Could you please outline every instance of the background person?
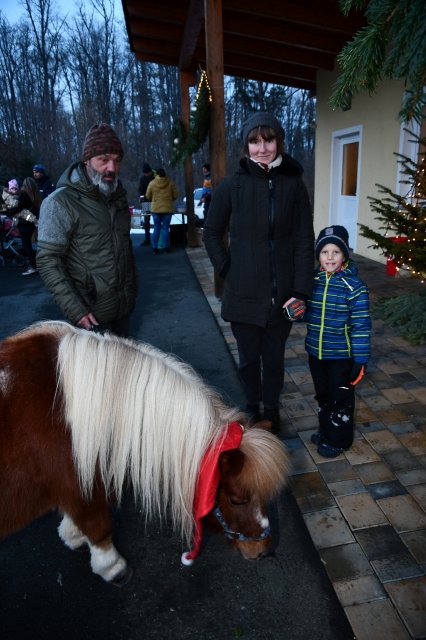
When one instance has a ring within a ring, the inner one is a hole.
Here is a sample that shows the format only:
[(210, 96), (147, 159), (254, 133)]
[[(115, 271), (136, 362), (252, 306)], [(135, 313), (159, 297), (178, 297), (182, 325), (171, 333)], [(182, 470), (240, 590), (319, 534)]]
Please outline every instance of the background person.
[(174, 207), (174, 201), (179, 196), (175, 183), (168, 178), (163, 167), (156, 170), (156, 176), (154, 180), (150, 182), (147, 189), (146, 198), (152, 202), (151, 209), (154, 222), (154, 229), (152, 237), (153, 254), (159, 254), (158, 248), (160, 235), (160, 232), (165, 253), (170, 253), (170, 225)]
[(25, 178), (19, 191), (18, 198), (16, 206), (9, 208), (7, 212), (7, 217), (13, 217), (18, 219), (18, 223), (17, 227), (22, 241), (23, 251), (27, 259), (28, 264), (22, 275), (27, 276), (37, 273), (36, 260), (36, 252), (33, 246), (33, 239), (38, 221), (42, 199), (36, 181), (31, 177)]
[[(303, 170), (300, 164), (284, 152), (284, 132), (278, 120), (269, 113), (257, 112), (244, 123), (242, 132), (244, 156), (237, 171), (221, 181), (213, 195), (204, 229), (204, 242), (213, 265), (224, 281), (221, 315), (229, 323), (237, 342), (239, 357), (239, 371), (247, 401), (246, 411), (255, 422), (261, 419), (259, 403), (263, 402), (264, 418), (272, 421), (272, 429), (276, 434), (280, 428), (279, 400), (284, 380), (284, 349), (295, 311), (302, 311), (312, 288), (312, 272), (314, 264), (314, 238), (311, 208), (306, 188), (302, 179)], [(289, 316), (283, 313), (283, 305), (292, 310)], [(225, 232), (229, 227), (229, 246), (225, 241)]]
[[(140, 179), (138, 189), (139, 196), (140, 202), (144, 202), (147, 190), (149, 184), (155, 177), (155, 173), (147, 162), (144, 162), (142, 169), (143, 173)], [(145, 234), (145, 238), (141, 245), (142, 246), (148, 246), (151, 244), (150, 229), (150, 215), (143, 215), (142, 224)]]
[(88, 330), (98, 327), (127, 337), (129, 317), (134, 306), (137, 292), (136, 271), (130, 236), (130, 216), (126, 193), (118, 179), (123, 153), (122, 144), (115, 132), (109, 124), (102, 123), (93, 126), (86, 135), (81, 161), (71, 164), (59, 179), (57, 188), (42, 204), (40, 217), (37, 260), (40, 275), (69, 322)]
[(206, 163), (202, 166), (203, 176), (203, 180), (202, 195), (198, 204), (204, 204), (203, 211), (204, 221), (206, 219), (211, 200), (212, 188), (210, 166), (210, 164)]
[(371, 321), (369, 311), (369, 298), (367, 286), (357, 277), (358, 269), (354, 261), (349, 259), (349, 240), (347, 231), (343, 226), (335, 225), (321, 230), (316, 243), (315, 254), (320, 266), (315, 272), (312, 296), (308, 302), (306, 316), (307, 325), (306, 348), (309, 355), (309, 364), (318, 402), (319, 430), (311, 436), (311, 441), (318, 446), (318, 452), (322, 457), (333, 458), (352, 446), (354, 423), (354, 388), (362, 377), (370, 355)]
[(38, 163), (33, 166), (33, 177), (37, 184), (41, 194), (43, 200), (55, 190), (55, 186), (52, 182), (46, 168), (43, 164)]

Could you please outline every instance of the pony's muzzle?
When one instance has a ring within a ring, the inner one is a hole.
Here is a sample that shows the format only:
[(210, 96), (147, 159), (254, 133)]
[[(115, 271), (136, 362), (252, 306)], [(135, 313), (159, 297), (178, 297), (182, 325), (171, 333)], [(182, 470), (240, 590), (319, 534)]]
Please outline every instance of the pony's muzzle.
[(232, 546), (238, 550), (244, 559), (252, 561), (259, 560), (270, 555), (271, 551), (271, 546), (272, 540), (270, 536), (260, 541), (231, 541)]

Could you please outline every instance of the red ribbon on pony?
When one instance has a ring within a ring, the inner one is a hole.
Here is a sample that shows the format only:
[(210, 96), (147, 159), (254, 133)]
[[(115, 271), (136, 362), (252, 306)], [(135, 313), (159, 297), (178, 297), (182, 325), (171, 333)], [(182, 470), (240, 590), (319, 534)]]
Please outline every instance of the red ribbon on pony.
[(183, 553), (181, 559), (182, 563), (187, 566), (192, 565), (194, 558), (199, 554), (202, 538), (202, 524), (201, 519), (206, 515), (214, 508), (217, 491), (220, 479), (220, 475), (218, 463), (220, 454), (225, 451), (236, 449), (240, 446), (243, 432), (243, 428), (241, 424), (237, 422), (233, 422), (228, 424), (227, 432), (222, 439), (218, 441), (213, 449), (209, 448), (203, 457), (197, 482), (194, 500), (194, 511), (195, 527), (193, 544), (191, 550)]

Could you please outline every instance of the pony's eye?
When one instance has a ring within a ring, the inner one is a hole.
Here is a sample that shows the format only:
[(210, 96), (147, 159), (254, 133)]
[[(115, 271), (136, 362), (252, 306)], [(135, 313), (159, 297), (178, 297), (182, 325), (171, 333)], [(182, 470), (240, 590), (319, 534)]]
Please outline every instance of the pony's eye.
[(249, 503), (249, 499), (240, 498), (234, 497), (228, 497), (229, 503), (234, 506), (243, 506)]

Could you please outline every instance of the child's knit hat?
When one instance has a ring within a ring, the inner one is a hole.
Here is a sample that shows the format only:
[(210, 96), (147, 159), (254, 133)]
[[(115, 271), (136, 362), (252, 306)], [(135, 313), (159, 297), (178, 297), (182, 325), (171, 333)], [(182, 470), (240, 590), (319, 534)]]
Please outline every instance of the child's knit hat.
[(334, 225), (323, 229), (319, 234), (315, 246), (315, 256), (318, 261), (321, 249), (327, 244), (331, 243), (337, 245), (342, 251), (346, 261), (349, 257), (349, 239), (348, 232), (345, 227), (338, 225)]

